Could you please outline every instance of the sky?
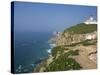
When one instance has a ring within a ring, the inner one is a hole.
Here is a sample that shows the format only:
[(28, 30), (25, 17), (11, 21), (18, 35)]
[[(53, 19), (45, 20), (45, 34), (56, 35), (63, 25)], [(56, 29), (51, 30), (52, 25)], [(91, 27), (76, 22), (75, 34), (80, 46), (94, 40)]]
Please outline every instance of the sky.
[(96, 20), (97, 17), (97, 7), (95, 6), (83, 6), (77, 5), (57, 4), (50, 4), (42, 3), (20, 2), (15, 2), (14, 5), (14, 27), (16, 31), (63, 31), (64, 29), (69, 27), (83, 22), (92, 15)]

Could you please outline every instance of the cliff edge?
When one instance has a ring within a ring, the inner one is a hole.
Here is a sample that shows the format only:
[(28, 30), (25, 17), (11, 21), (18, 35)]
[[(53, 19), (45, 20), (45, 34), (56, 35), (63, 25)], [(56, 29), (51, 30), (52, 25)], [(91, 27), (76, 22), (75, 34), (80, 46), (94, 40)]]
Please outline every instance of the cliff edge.
[(58, 71), (74, 70), (87, 69), (96, 69), (97, 67), (97, 24), (88, 24), (88, 25), (84, 23), (81, 23), (66, 29), (62, 32), (57, 32), (55, 37), (51, 38), (50, 41), (51, 43), (55, 43), (56, 45), (57, 46), (53, 48), (51, 53), (49, 57), (35, 68), (34, 72), (41, 72)]

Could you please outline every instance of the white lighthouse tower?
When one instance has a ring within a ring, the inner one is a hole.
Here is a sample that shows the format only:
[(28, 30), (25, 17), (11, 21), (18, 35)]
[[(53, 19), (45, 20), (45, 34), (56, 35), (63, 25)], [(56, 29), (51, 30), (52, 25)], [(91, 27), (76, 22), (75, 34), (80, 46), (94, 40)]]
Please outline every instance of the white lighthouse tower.
[(91, 15), (84, 23), (87, 24), (97, 24), (97, 21), (95, 20), (94, 19)]

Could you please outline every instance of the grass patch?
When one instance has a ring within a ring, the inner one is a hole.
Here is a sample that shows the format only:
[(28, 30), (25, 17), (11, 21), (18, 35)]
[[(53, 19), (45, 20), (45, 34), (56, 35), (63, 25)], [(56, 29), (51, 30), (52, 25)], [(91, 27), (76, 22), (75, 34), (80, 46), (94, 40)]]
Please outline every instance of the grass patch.
[(81, 44), (85, 46), (92, 45), (96, 45), (97, 41), (95, 40), (86, 40), (81, 42), (70, 44), (72, 45), (64, 45), (64, 47), (73, 47), (78, 45)]
[(86, 40), (82, 42), (79, 43), (85, 46), (91, 45), (95, 45), (97, 42), (98, 41), (90, 40)]
[[(45, 72), (56, 71), (60, 71), (73, 70), (78, 70), (82, 68), (80, 65), (81, 64), (78, 64), (74, 59), (67, 57), (70, 56), (79, 55), (79, 50), (74, 50), (76, 51), (71, 50), (66, 53), (62, 54), (56, 59), (54, 59), (54, 61), (47, 67), (46, 68)], [(57, 48), (58, 48), (58, 47), (57, 46)]]
[(60, 71), (73, 70), (78, 70), (82, 68), (75, 60), (71, 58), (67, 58), (66, 56), (66, 58), (60, 57), (60, 58), (55, 60), (46, 68), (45, 72), (54, 71)]
[(69, 56), (72, 56), (79, 55), (79, 50), (74, 50), (76, 51), (71, 50), (69, 51), (63, 55), (67, 57)]
[(67, 32), (72, 33), (79, 34), (83, 34), (90, 33), (97, 30), (97, 24), (92, 24), (88, 25), (83, 23), (79, 23), (81, 24), (78, 24), (69, 28), (65, 29), (63, 33), (63, 34)]
[(56, 46), (58, 47), (54, 47), (52, 50), (52, 56), (56, 56), (57, 53), (60, 52), (58, 53), (62, 54), (64, 50), (64, 47), (62, 46)]

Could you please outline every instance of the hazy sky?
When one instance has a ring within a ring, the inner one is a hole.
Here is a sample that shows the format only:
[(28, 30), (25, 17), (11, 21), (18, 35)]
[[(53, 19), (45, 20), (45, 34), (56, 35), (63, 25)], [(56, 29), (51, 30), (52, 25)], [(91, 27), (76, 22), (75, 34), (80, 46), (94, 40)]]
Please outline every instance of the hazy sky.
[(65, 29), (66, 28), (79, 23), (82, 22), (83, 22), (91, 15), (93, 15), (95, 18), (96, 20), (97, 14), (97, 7), (93, 6), (82, 6), (70, 5), (54, 4), (50, 4), (36, 3), (18, 2), (13, 3), (15, 4), (14, 7), (15, 8), (14, 11), (14, 22), (15, 30), (21, 31), (25, 30), (26, 31), (61, 31)]

